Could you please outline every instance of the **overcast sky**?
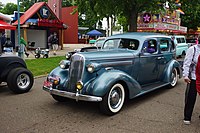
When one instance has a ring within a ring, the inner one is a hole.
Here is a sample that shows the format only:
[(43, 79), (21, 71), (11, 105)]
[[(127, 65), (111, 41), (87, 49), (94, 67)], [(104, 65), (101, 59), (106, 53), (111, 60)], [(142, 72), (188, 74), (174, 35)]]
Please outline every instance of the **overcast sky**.
[(4, 4), (10, 3), (14, 3), (17, 4), (17, 0), (0, 0), (0, 2), (2, 2)]

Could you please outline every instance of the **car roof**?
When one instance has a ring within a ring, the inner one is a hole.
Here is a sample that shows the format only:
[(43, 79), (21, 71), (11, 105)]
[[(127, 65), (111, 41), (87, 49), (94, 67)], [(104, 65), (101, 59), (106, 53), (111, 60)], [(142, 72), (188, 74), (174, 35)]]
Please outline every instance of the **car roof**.
[(108, 39), (115, 38), (139, 38), (137, 39), (142, 38), (157, 37), (163, 37), (172, 38), (169, 36), (158, 33), (146, 32), (128, 32), (126, 33), (113, 35), (109, 37), (108, 38)]

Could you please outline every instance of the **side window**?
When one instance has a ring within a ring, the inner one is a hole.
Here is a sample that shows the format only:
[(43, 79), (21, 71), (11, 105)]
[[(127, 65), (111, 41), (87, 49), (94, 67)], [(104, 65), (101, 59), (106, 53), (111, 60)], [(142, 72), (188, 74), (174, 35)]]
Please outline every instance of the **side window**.
[(137, 50), (139, 46), (139, 41), (134, 39), (121, 39), (120, 43), (119, 44), (119, 48), (127, 48), (133, 50)]
[(161, 53), (165, 52), (169, 52), (170, 48), (170, 41), (167, 39), (161, 39), (160, 42), (160, 49)]
[(183, 43), (187, 43), (186, 42), (184, 38), (181, 38), (181, 42)]
[(143, 45), (143, 52), (146, 53), (153, 53), (157, 52), (157, 41), (152, 39), (150, 40), (146, 40)]
[(181, 43), (181, 38), (177, 38), (177, 43)]

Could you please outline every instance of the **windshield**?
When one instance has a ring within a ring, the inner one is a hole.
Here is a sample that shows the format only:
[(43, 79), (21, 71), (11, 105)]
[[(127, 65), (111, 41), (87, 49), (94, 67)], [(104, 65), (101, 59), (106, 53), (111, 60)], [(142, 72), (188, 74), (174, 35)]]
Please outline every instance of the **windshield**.
[(111, 39), (109, 41), (108, 39), (105, 43), (104, 42), (103, 49), (108, 49), (121, 48), (125, 48), (133, 50), (137, 50), (139, 46), (139, 40), (133, 39)]
[(103, 40), (98, 40), (95, 42), (95, 46), (100, 47), (101, 47), (103, 43), (105, 40), (106, 39), (101, 39)]

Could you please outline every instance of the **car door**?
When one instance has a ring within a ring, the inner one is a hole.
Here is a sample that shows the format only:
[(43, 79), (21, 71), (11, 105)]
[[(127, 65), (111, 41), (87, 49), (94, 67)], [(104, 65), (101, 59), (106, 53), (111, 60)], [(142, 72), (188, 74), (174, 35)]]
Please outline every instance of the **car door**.
[(148, 84), (155, 82), (159, 81), (158, 80), (159, 65), (158, 61), (160, 58), (159, 51), (158, 53), (158, 48), (157, 39), (156, 38), (152, 38), (144, 41), (142, 50), (140, 56), (140, 67), (138, 77), (138, 81), (142, 86)]
[(158, 38), (158, 45), (159, 51), (158, 56), (159, 54), (159, 58), (157, 58), (158, 64), (159, 64), (158, 79), (160, 79), (162, 81), (165, 75), (165, 68), (169, 66), (166, 65), (172, 60), (170, 59), (174, 58), (174, 54), (173, 51), (174, 47), (172, 43), (172, 40), (168, 38)]

